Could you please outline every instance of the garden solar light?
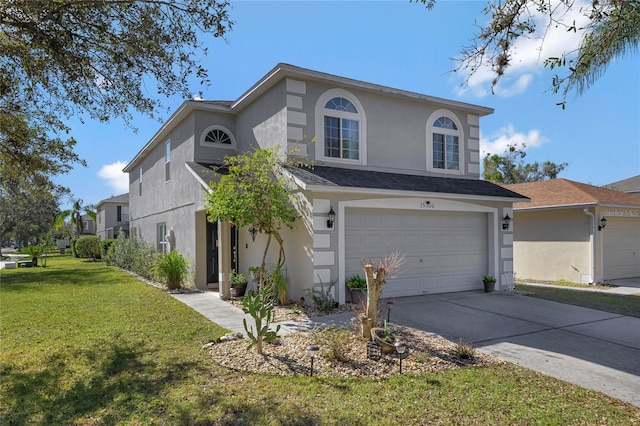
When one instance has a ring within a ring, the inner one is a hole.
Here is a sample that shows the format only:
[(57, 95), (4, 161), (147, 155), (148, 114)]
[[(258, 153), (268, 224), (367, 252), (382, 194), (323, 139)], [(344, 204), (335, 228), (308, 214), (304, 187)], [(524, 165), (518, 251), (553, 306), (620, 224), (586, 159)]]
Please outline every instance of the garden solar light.
[(308, 352), (311, 359), (311, 363), (310, 374), (311, 378), (313, 375), (313, 365), (314, 359), (316, 355), (319, 350), (319, 346), (315, 344), (314, 344), (307, 346), (307, 352)]
[(402, 355), (406, 352), (407, 346), (406, 342), (398, 341), (394, 343), (395, 349), (398, 354), (399, 360), (399, 373), (402, 374)]

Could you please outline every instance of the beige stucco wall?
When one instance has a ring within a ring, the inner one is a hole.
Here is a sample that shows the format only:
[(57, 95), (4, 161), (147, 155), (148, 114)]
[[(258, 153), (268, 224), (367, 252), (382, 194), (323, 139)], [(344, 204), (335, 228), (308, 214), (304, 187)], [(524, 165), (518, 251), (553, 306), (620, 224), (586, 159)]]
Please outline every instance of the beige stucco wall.
[(589, 279), (591, 272), (590, 229), (590, 218), (584, 213), (582, 208), (538, 211), (514, 211), (514, 270), (518, 279), (524, 279), (547, 280), (552, 281), (562, 279), (574, 282), (581, 282)]

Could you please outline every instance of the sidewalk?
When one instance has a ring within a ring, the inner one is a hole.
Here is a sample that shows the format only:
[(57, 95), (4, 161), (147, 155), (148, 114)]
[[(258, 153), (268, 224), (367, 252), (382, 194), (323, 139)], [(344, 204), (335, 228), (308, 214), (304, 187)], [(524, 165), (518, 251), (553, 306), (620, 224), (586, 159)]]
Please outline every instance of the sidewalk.
[[(215, 323), (234, 332), (239, 332), (246, 336), (246, 332), (243, 323), (243, 319), (246, 319), (250, 328), (254, 323), (254, 319), (240, 309), (220, 299), (218, 292), (206, 291), (207, 292), (187, 293), (172, 293), (171, 295), (176, 299), (182, 302)], [(274, 323), (271, 328), (274, 330), (277, 325), (282, 326), (278, 334), (283, 335), (304, 331), (309, 331), (322, 326), (333, 324), (343, 327), (347, 326), (354, 315), (351, 311), (341, 314), (329, 315), (322, 317), (308, 319), (292, 320)]]
[(640, 292), (640, 287), (628, 287), (624, 286), (612, 287), (608, 289), (595, 288), (587, 287), (577, 287), (563, 286), (548, 284), (543, 284), (527, 282), (515, 282), (518, 284), (537, 287), (554, 288), (577, 291), (598, 292), (604, 294), (632, 295)]

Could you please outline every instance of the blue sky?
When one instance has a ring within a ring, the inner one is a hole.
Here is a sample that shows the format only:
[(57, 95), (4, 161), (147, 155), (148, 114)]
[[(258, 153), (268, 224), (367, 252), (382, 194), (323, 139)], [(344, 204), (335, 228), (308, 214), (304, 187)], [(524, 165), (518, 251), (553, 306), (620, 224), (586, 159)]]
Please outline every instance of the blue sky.
[[(212, 37), (204, 41), (209, 48), (209, 55), (201, 59), (213, 83), (208, 87), (199, 86), (194, 78), (193, 93), (202, 92), (204, 100), (234, 100), (277, 64), (281, 62), (368, 82), (494, 108), (494, 114), (481, 119), (481, 152), (503, 153), (508, 143), (527, 143), (527, 162), (548, 160), (569, 165), (559, 177), (597, 185), (602, 185), (640, 174), (640, 55), (634, 53), (610, 65), (605, 75), (585, 94), (578, 97), (570, 96), (565, 111), (555, 105), (561, 99), (549, 90), (553, 73), (543, 68), (544, 58), (572, 48), (576, 42), (563, 30), (551, 31), (540, 50), (541, 40), (528, 40), (516, 46), (514, 65), (491, 95), (489, 75), (482, 70), (463, 88), (463, 76), (450, 72), (456, 65), (453, 60), (478, 32), (477, 25), (488, 18), (481, 13), (486, 1), (440, 0), (430, 12), (423, 5), (401, 0), (388, 1), (232, 1), (231, 19), (236, 23), (226, 41)], [(89, 204), (128, 191), (128, 180), (121, 170), (149, 140), (161, 125), (160, 121), (137, 115), (133, 124), (137, 133), (117, 118), (106, 124), (70, 119), (71, 135), (78, 140), (77, 151), (89, 164), (86, 168), (78, 167), (55, 181), (70, 188), (74, 196)], [(158, 118), (165, 121), (184, 99), (174, 97), (163, 99), (164, 112)]]

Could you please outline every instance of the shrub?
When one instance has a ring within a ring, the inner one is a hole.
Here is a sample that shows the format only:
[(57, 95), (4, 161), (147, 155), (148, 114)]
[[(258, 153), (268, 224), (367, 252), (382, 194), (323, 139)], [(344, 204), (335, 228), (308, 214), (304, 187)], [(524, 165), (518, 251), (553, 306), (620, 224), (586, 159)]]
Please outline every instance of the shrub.
[(76, 257), (85, 258), (90, 258), (94, 260), (100, 259), (101, 255), (101, 249), (99, 237), (95, 236), (83, 236), (76, 241), (75, 246)]
[(122, 233), (120, 233), (115, 243), (110, 246), (107, 258), (107, 264), (119, 267), (137, 274), (145, 278), (150, 279), (154, 279), (155, 264), (155, 260), (158, 255), (153, 246), (134, 237), (128, 238)]
[(101, 258), (106, 261), (107, 258), (109, 253), (109, 248), (118, 240), (114, 238), (110, 239), (100, 240), (101, 254)]
[(33, 266), (37, 266), (38, 262), (38, 257), (40, 257), (44, 252), (44, 247), (40, 245), (32, 245), (24, 247), (21, 250), (23, 253), (28, 254), (31, 258)]
[(320, 284), (321, 287), (319, 291), (314, 288), (304, 290), (311, 297), (314, 303), (317, 308), (324, 312), (330, 311), (336, 307), (337, 303), (333, 296), (333, 288), (335, 285), (335, 281), (330, 283), (326, 290), (322, 282)]
[(351, 360), (349, 354), (351, 347), (351, 343), (350, 342), (351, 336), (350, 332), (332, 325), (328, 328), (316, 331), (313, 334), (314, 339), (320, 346), (323, 350), (322, 354), (324, 358), (333, 363), (338, 362), (347, 362)]
[(70, 246), (72, 253), (73, 256), (77, 258), (79, 257), (76, 251), (76, 244), (78, 240), (77, 238), (74, 238), (70, 240)]
[(471, 343), (466, 343), (462, 341), (456, 344), (454, 350), (454, 354), (457, 358), (462, 359), (472, 359), (475, 355), (475, 350)]
[(286, 280), (284, 272), (281, 267), (276, 267), (266, 275), (266, 280), (267, 284), (270, 289), (272, 296), (277, 300), (280, 305), (286, 305), (288, 301)]
[(163, 280), (169, 290), (178, 289), (182, 287), (182, 285), (187, 279), (189, 272), (189, 264), (186, 258), (180, 254), (175, 250), (168, 252), (157, 257), (155, 269), (157, 276)]

